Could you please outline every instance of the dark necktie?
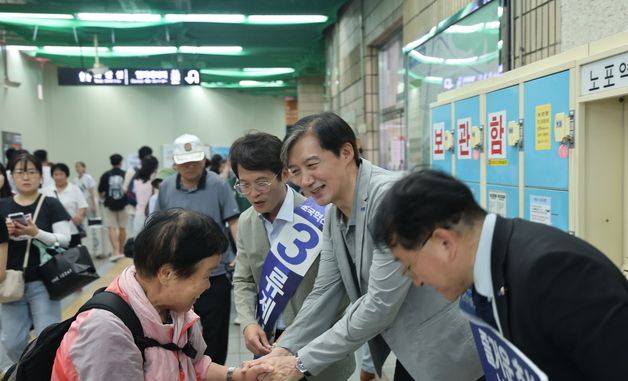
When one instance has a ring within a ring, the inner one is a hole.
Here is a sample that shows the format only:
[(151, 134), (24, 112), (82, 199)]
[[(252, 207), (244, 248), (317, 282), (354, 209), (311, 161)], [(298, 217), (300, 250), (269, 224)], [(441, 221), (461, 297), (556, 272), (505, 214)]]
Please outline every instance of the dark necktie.
[(492, 326), (493, 328), (498, 329), (494, 317), (493, 313), (492, 304), (487, 297), (483, 296), (476, 291), (475, 287), (473, 287), (472, 292), (473, 303), (474, 303), (477, 315), (488, 324)]

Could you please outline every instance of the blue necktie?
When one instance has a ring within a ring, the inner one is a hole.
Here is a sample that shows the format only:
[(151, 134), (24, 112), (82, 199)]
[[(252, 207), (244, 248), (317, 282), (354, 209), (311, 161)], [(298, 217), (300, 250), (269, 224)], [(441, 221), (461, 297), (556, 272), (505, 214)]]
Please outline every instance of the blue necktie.
[(474, 303), (477, 315), (488, 324), (492, 326), (493, 328), (498, 329), (493, 313), (492, 304), (487, 297), (483, 296), (476, 291), (475, 287), (473, 287), (472, 292), (473, 303)]

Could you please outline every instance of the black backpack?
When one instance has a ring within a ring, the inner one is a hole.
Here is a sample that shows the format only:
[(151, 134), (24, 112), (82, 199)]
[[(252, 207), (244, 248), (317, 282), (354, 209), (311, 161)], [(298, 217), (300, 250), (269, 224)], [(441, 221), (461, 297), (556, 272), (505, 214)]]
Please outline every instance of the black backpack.
[(149, 347), (159, 346), (172, 351), (180, 351), (192, 358), (196, 357), (197, 352), (189, 342), (182, 349), (173, 343), (162, 344), (153, 339), (144, 336), (143, 330), (140, 322), (133, 310), (118, 294), (106, 291), (102, 287), (83, 305), (75, 315), (61, 322), (46, 327), (38, 337), (30, 342), (24, 350), (19, 360), (8, 369), (2, 380), (7, 381), (39, 381), (50, 380), (57, 350), (64, 336), (76, 318), (78, 314), (90, 309), (96, 308), (109, 311), (116, 315), (131, 331), (135, 342), (144, 357), (144, 350)]

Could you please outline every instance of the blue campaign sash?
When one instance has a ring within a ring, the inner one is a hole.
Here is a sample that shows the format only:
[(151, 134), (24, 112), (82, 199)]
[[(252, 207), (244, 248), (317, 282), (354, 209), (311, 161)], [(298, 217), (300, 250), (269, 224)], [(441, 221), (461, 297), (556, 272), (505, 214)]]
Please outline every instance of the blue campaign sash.
[(488, 324), (477, 315), (470, 290), (468, 290), (461, 298), (459, 304), (461, 311), (469, 321), (476, 346), (485, 375), (486, 381), (520, 380), (531, 381), (548, 381), (547, 375), (541, 370), (522, 352), (513, 344), (509, 341), (498, 331)]
[(317, 204), (312, 198), (308, 198), (303, 204), (295, 208), (293, 223), (285, 226), (280, 232), (276, 240), (272, 243), (262, 269), (258, 294), (257, 319), (265, 332), (271, 332), (275, 327), (277, 320), (319, 254), (321, 249), (325, 207)]

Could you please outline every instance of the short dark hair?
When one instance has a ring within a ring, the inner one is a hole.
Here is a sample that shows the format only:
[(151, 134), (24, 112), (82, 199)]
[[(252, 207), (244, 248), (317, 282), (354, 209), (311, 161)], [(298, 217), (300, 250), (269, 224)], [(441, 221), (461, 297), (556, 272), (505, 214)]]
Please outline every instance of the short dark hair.
[(395, 183), (387, 192), (378, 207), (375, 218), (371, 221), (376, 221), (370, 229), (375, 241), (378, 245), (385, 245), (392, 247), (399, 245), (406, 249), (414, 249), (420, 246), (434, 229), (441, 227), (450, 229), (459, 223), (470, 224), (485, 216), (486, 212), (477, 204), (470, 189), (462, 182), (443, 172), (429, 169), (424, 169), (409, 174)]
[(51, 166), (51, 174), (52, 174), (56, 171), (54, 170), (59, 170), (65, 173), (65, 174), (68, 178), (70, 175), (70, 170), (68, 166), (66, 164), (62, 163), (56, 163)]
[(145, 183), (149, 181), (152, 175), (157, 171), (158, 165), (158, 159), (151, 155), (148, 155), (141, 159), (141, 166), (137, 172), (135, 176), (141, 180)]
[(210, 159), (209, 162), (209, 169), (213, 172), (217, 174), (220, 174), (220, 165), (226, 161), (223, 158), (220, 154), (213, 154)]
[(110, 163), (112, 166), (116, 166), (120, 165), (123, 159), (121, 155), (117, 154), (112, 154), (110, 157)]
[(176, 275), (183, 278), (189, 278), (196, 270), (199, 262), (204, 259), (216, 255), (220, 255), (228, 248), (229, 242), (222, 228), (209, 217), (193, 211), (175, 208), (153, 213), (147, 220), (144, 227), (136, 237), (134, 243), (134, 264), (138, 273), (148, 279), (154, 279), (162, 265), (171, 264)]
[(33, 152), (33, 155), (37, 157), (41, 162), (43, 162), (47, 161), (47, 151), (42, 149), (38, 149)]
[(230, 152), (230, 159), (233, 172), (238, 176), (238, 165), (248, 170), (257, 171), (261, 171), (268, 170), (280, 176), (283, 166), (281, 159), (281, 153), (282, 141), (276, 136), (262, 132), (250, 132), (236, 140), (231, 147)]
[(29, 162), (33, 164), (41, 177), (42, 175), (42, 163), (35, 155), (27, 153), (21, 153), (14, 156), (9, 165), (9, 169), (13, 175), (14, 171), (15, 173), (15, 168), (21, 165), (21, 170), (26, 170), (27, 164)]
[(295, 144), (309, 132), (316, 136), (322, 149), (333, 152), (336, 157), (340, 156), (341, 147), (348, 143), (352, 146), (354, 154), (354, 161), (359, 167), (360, 159), (355, 134), (349, 125), (344, 120), (334, 113), (328, 112), (325, 112), (304, 117), (295, 123), (284, 140), (281, 155), (281, 159), (284, 165), (287, 167), (290, 151)]
[(143, 146), (139, 148), (138, 152), (138, 156), (140, 160), (144, 158), (145, 156), (152, 155), (153, 152), (151, 147), (147, 146)]

